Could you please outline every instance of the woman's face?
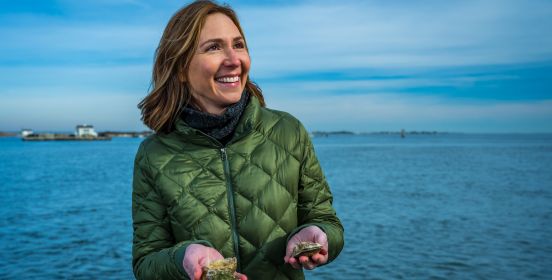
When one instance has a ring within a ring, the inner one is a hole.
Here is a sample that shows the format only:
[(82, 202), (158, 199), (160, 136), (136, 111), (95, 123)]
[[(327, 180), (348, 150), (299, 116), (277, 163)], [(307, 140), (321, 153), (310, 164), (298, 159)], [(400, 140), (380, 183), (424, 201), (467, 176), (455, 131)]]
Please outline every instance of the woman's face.
[(230, 18), (223, 14), (219, 13), (215, 13), (208, 16), (200, 33), (198, 49), (192, 58), (187, 75), (194, 103), (202, 110), (214, 114), (222, 114), (226, 107), (239, 101), (246, 84), (247, 79), (250, 66), (250, 58), (246, 48), (244, 39), (236, 26)]

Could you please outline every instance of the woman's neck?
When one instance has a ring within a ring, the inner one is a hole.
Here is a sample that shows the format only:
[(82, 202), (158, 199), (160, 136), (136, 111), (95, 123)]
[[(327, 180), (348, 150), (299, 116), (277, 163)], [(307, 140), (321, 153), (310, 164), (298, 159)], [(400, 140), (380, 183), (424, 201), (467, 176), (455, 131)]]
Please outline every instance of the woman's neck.
[(190, 103), (191, 106), (197, 110), (206, 113), (219, 116), (223, 115), (227, 108), (228, 107), (221, 107), (214, 105), (210, 104), (206, 104), (206, 102), (201, 102), (203, 101), (192, 96)]

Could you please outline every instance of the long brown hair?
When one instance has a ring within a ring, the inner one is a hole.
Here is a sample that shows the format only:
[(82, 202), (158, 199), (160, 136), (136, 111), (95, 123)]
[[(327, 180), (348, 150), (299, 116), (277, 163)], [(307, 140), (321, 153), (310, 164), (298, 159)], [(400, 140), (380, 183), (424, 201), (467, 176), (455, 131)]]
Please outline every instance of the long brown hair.
[[(151, 92), (137, 105), (142, 114), (142, 122), (157, 133), (170, 133), (174, 128), (174, 123), (180, 112), (181, 108), (187, 104), (191, 98), (188, 84), (183, 80), (188, 80), (186, 76), (193, 56), (197, 49), (200, 32), (208, 15), (216, 13), (221, 13), (229, 17), (234, 23), (245, 40), (244, 35), (236, 14), (228, 5), (220, 5), (212, 1), (195, 1), (176, 12), (168, 22), (156, 51), (151, 84)], [(265, 105), (261, 89), (248, 77), (245, 88), (251, 94), (257, 97), (263, 107)]]

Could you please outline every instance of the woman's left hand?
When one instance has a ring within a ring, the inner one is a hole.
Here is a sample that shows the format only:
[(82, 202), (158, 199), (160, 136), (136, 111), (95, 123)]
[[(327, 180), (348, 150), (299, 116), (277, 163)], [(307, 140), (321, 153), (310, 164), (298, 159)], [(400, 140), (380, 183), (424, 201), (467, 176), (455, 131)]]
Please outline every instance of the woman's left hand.
[[(326, 263), (328, 259), (328, 243), (326, 234), (319, 227), (315, 226), (309, 226), (302, 229), (291, 238), (288, 242), (286, 250), (286, 256), (284, 257), (284, 261), (290, 264), (293, 268), (298, 269), (302, 267), (306, 269), (311, 270), (318, 266)], [(296, 258), (292, 256), (293, 248), (300, 242), (305, 242), (305, 241), (318, 243), (322, 245), (322, 249), (317, 253), (311, 256), (312, 257), (302, 256)]]

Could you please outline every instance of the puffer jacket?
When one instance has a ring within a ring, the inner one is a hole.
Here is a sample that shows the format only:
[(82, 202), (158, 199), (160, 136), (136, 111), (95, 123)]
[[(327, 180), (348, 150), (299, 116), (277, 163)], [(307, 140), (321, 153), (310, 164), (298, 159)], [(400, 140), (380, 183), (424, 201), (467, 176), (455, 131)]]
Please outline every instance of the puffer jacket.
[(134, 169), (132, 203), (133, 229), (133, 270), (137, 279), (188, 279), (181, 265), (186, 246), (193, 243), (199, 243), (215, 248), (225, 257), (237, 257), (239, 270), (251, 279), (304, 279), (304, 273), (283, 262), (288, 238), (305, 226), (314, 225), (319, 227), (327, 234), (329, 246), (329, 262), (336, 258), (343, 246), (343, 228), (332, 206), (332, 196), (321, 169), (308, 134), (300, 122), (287, 113), (261, 107), (258, 100), (252, 96), (241, 118), (229, 143), (224, 145), (200, 131), (190, 127), (182, 120), (177, 121), (173, 132), (166, 134), (154, 134), (142, 142), (136, 156)]

